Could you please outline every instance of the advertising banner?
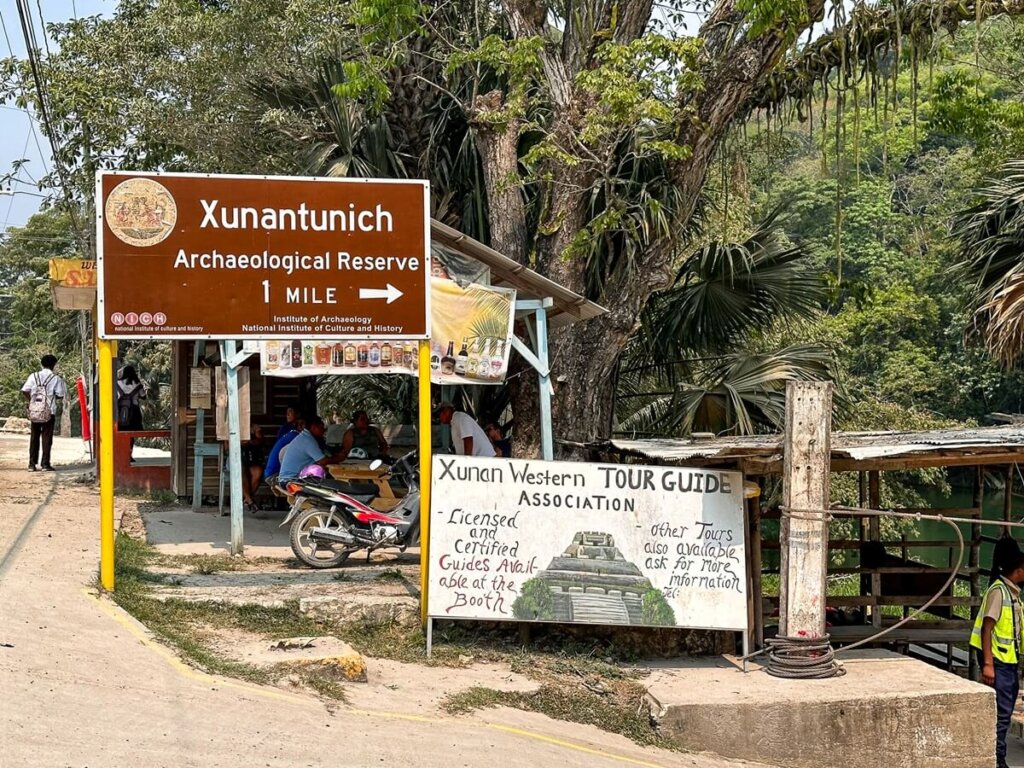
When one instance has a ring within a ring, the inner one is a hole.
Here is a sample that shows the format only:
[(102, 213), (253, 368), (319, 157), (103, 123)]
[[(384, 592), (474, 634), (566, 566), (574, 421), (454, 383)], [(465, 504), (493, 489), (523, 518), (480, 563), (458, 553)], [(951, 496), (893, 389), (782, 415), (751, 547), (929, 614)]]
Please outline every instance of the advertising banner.
[[(432, 278), (431, 380), (436, 384), (498, 384), (504, 381), (508, 366), (516, 294), (514, 290), (476, 285), (462, 287), (452, 280)], [(288, 341), (268, 341), (260, 344), (261, 371), (267, 376), (295, 377), (326, 374), (357, 375), (389, 373), (411, 375), (418, 374), (418, 351), (416, 342), (371, 338), (355, 340), (329, 340), (299, 339)]]
[(431, 617), (697, 628), (742, 631), (748, 626), (742, 477), (741, 473), (675, 467), (534, 461), (435, 455), (432, 470), (428, 612)]
[(416, 180), (347, 179), (163, 173), (101, 172), (97, 176), (98, 331), (101, 338), (268, 339), (426, 338), (429, 331), (429, 283), (431, 254), (429, 231), (429, 183)]
[(97, 272), (96, 262), (91, 260), (69, 259), (49, 259), (49, 278), (54, 308), (69, 310), (90, 310), (96, 302)]

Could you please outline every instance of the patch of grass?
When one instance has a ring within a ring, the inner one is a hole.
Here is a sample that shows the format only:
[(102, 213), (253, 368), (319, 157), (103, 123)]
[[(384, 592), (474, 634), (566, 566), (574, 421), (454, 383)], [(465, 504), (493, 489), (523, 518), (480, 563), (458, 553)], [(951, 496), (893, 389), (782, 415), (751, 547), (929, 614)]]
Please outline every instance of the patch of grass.
[(191, 554), (193, 555), (176, 555), (162, 556), (159, 561), (165, 565), (191, 569), (195, 574), (208, 575), (221, 572), (243, 571), (247, 566), (245, 559), (224, 555)]
[(341, 684), (316, 674), (305, 674), (301, 676), (305, 683), (319, 694), (325, 698), (343, 702), (347, 701), (345, 687)]
[(654, 746), (666, 749), (679, 749), (658, 734), (640, 704), (645, 691), (638, 683), (625, 683), (615, 686), (592, 686), (559, 684), (554, 682), (542, 684), (535, 692), (501, 691), (477, 686), (452, 695), (442, 703), (448, 713), (459, 714), (490, 707), (506, 706), (526, 711), (538, 712), (554, 719), (597, 726), (603, 730), (622, 735), (643, 746)]
[(374, 578), (379, 581), (390, 581), (405, 582), (405, 577), (401, 571), (396, 568), (385, 570), (375, 576)]
[(152, 502), (161, 505), (177, 504), (178, 498), (174, 492), (168, 489), (157, 489), (149, 492), (148, 497)]
[(449, 714), (467, 714), (477, 710), (497, 707), (505, 704), (510, 693), (484, 687), (475, 686), (468, 689), (450, 695), (442, 702), (442, 706)]

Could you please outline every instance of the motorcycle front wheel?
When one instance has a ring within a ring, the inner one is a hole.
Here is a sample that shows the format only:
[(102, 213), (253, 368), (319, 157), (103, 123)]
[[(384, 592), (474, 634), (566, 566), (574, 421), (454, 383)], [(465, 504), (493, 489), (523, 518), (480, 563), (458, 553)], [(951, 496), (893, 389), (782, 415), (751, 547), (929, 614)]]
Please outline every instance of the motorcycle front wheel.
[(340, 543), (320, 542), (311, 539), (310, 532), (315, 528), (326, 528), (340, 530), (344, 527), (337, 516), (331, 517), (330, 512), (314, 507), (310, 507), (299, 514), (292, 523), (290, 530), (290, 543), (294, 554), (303, 563), (313, 568), (324, 569), (337, 567), (343, 564), (358, 548), (344, 545)]

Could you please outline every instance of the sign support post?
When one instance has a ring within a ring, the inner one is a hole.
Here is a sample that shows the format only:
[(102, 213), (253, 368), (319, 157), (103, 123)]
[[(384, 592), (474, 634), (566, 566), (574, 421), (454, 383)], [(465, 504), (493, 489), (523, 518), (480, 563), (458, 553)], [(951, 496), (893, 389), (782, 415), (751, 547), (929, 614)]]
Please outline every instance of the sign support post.
[(538, 370), (539, 384), (539, 396), (541, 431), (541, 458), (546, 461), (554, 460), (552, 417), (551, 403), (553, 390), (550, 377), (548, 341), (547, 312), (546, 306), (552, 304), (549, 298), (546, 305), (534, 311), (537, 330), (536, 348), (541, 366)]
[(242, 555), (244, 548), (240, 441), (239, 398), (237, 364), (235, 360), (236, 341), (230, 340), (221, 343), (221, 358), (225, 367), (225, 378), (227, 394), (228, 446), (228, 467), (230, 495), (231, 541), (230, 551), (232, 555)]
[[(431, 418), (430, 341), (420, 341), (418, 351), (419, 356), (418, 377), (418, 444), (420, 475), (420, 511), (421, 618), (425, 627), (429, 624), (427, 601), (428, 595), (431, 476), (432, 459)], [(429, 627), (428, 625), (428, 655), (430, 646)]]
[(113, 592), (115, 585), (114, 555), (115, 551), (114, 528), (114, 452), (113, 405), (114, 399), (113, 360), (117, 352), (117, 341), (98, 339), (100, 444), (99, 461), (100, 501), (100, 579), (103, 589)]

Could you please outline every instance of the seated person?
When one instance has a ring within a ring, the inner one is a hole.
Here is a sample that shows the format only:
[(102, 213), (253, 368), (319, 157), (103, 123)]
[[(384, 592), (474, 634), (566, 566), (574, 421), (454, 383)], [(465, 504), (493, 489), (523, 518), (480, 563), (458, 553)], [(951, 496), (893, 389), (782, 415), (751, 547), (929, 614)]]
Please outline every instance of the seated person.
[(300, 412), (298, 408), (290, 405), (286, 410), (286, 419), (285, 423), (281, 424), (275, 436), (275, 440), (279, 439), (286, 434), (298, 428), (299, 432), (302, 428), (296, 426), (300, 417)]
[(339, 415), (335, 412), (332, 416), (332, 422), (327, 428), (325, 435), (325, 441), (329, 450), (336, 451), (341, 447), (346, 429)]
[(297, 417), (294, 423), (294, 428), (277, 439), (270, 451), (265, 466), (265, 478), (268, 485), (274, 489), (281, 466), (281, 460), (284, 450), (301, 432), (304, 428), (305, 422), (303, 418)]
[(319, 416), (314, 416), (307, 421), (306, 428), (293, 439), (288, 445), (284, 456), (281, 460), (281, 465), (277, 481), (280, 486), (299, 475), (302, 469), (312, 464), (318, 464), (322, 466), (340, 461), (339, 454), (331, 455), (325, 452), (321, 446), (325, 431), (324, 421)]
[[(353, 414), (352, 425), (344, 434), (341, 447), (338, 453), (340, 461), (344, 461), (354, 451), (353, 459), (357, 457), (371, 460), (387, 456), (389, 447), (380, 430), (376, 427), (371, 425), (367, 412), (363, 410), (358, 410)], [(358, 456), (361, 450), (362, 455)]]
[(265, 461), (262, 430), (257, 424), (253, 423), (250, 426), (250, 439), (241, 443), (242, 485), (243, 498), (247, 509), (253, 512), (257, 511), (259, 507), (255, 499), (264, 470)]
[(486, 426), (484, 430), (492, 445), (497, 456), (507, 458), (511, 458), (511, 440), (504, 437), (501, 426), (495, 422), (489, 422)]

